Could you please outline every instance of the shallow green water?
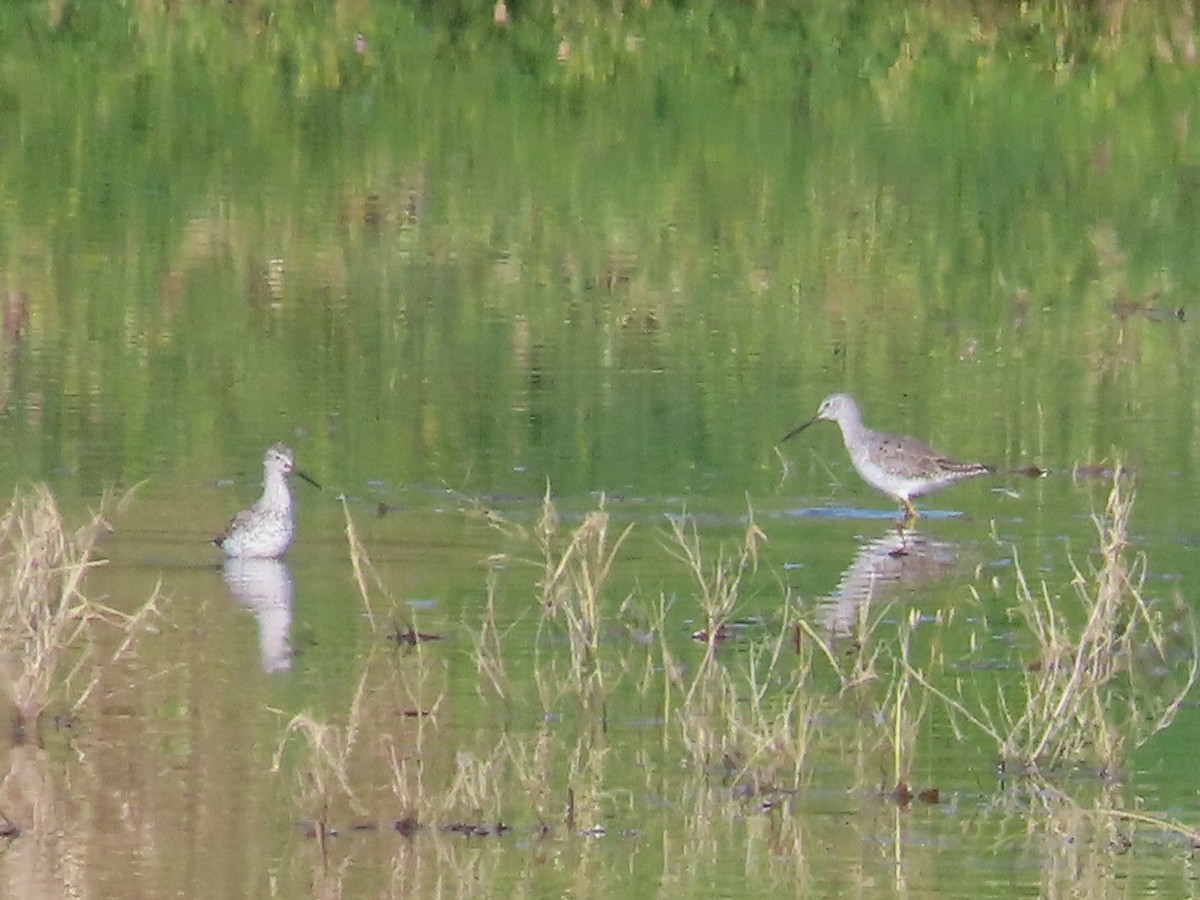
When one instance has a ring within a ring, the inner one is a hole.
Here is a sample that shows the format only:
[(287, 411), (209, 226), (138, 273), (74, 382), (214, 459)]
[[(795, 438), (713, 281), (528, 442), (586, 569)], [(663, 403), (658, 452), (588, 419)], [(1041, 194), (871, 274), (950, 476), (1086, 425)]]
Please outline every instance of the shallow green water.
[[(720, 751), (699, 762), (679, 733), (679, 696), (661, 685), (704, 671), (699, 590), (670, 545), (668, 516), (692, 515), (709, 564), (736, 556), (750, 513), (767, 538), (733, 615), (738, 636), (714, 664), (736, 684), (795, 612), (823, 632), (851, 630), (864, 604), (886, 645), (915, 609), (914, 652), (944, 655), (948, 679), (1014, 683), (1028, 657), (1015, 619), (1016, 565), (1069, 605), (1073, 563), (1087, 570), (1110, 478), (1070, 472), (1127, 463), (1137, 476), (1131, 551), (1145, 554), (1147, 596), (1193, 604), (1197, 563), (1196, 186), (1196, 74), (1160, 46), (1156, 57), (1130, 43), (1057, 67), (969, 40), (940, 42), (919, 22), (849, 37), (839, 58), (808, 21), (736, 22), (697, 58), (697, 20), (661, 10), (620, 26), (645, 43), (585, 44), (562, 63), (526, 30), (535, 63), (501, 40), (468, 53), (431, 21), (366, 7), (307, 32), (285, 17), (262, 29), (194, 7), (168, 23), (145, 12), (127, 27), (46, 26), (42, 5), (10, 8), (0, 94), (10, 124), (0, 167), (0, 486), (47, 480), (73, 516), (136, 483), (90, 586), (127, 609), (161, 586), (167, 600), (158, 631), (116, 667), (69, 732), (51, 728), (45, 747), (13, 746), (0, 810), (24, 829), (0, 860), (6, 883), (29, 892), (191, 896), (548, 894), (1103, 893), (1115, 878), (1130, 894), (1194, 892), (1187, 841), (1160, 828), (1115, 822), (1103, 829), (997, 773), (995, 747), (969, 728), (959, 740), (943, 705), (912, 703), (911, 787), (938, 789), (938, 803), (896, 804), (884, 685), (844, 696), (817, 660), (810, 757), (749, 791)], [(487, 523), (483, 508), (533, 532), (548, 483), (567, 530), (605, 501), (612, 539), (632, 524), (601, 597), (599, 708), (572, 694), (564, 628), (541, 619), (537, 547)], [(917, 533), (896, 557), (893, 505), (857, 480), (832, 424), (778, 441), (835, 389), (853, 392), (872, 426), (917, 435), (954, 456), (1051, 472), (970, 483), (926, 499)], [(207, 542), (256, 493), (263, 448), (285, 439), (324, 490), (298, 484), (299, 534), (286, 563), (230, 573)], [(1190, 753), (1200, 721), (1189, 701), (1172, 726), (1130, 757), (1114, 783), (1085, 774), (1065, 779), (1072, 797), (1197, 822)], [(288, 719), (301, 711), (338, 726), (358, 722), (348, 797), (335, 790), (326, 853), (304, 831), (302, 740), (293, 735), (272, 772)], [(370, 581), (375, 632), (353, 579), (345, 532), (347, 510), (383, 585)], [(505, 675), (499, 686), (478, 662), (491, 573)], [(781, 686), (801, 662), (785, 655), (765, 704), (797, 703)], [(438, 636), (414, 649), (386, 638), (392, 624)], [(505, 833), (466, 837), (443, 826), (500, 823)], [(422, 827), (409, 837), (389, 827), (413, 815)]]

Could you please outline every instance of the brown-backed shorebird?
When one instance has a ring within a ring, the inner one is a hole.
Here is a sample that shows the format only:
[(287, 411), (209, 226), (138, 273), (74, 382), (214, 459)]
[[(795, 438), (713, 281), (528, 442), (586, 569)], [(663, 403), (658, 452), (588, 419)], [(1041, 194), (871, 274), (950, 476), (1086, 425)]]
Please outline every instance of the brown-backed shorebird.
[(784, 437), (786, 441), (819, 420), (835, 421), (840, 427), (842, 436), (856, 472), (871, 486), (902, 503), (905, 521), (915, 518), (918, 514), (912, 503), (912, 498), (928, 494), (968, 478), (994, 473), (994, 467), (981, 463), (965, 463), (952, 460), (915, 438), (876, 431), (865, 426), (859, 409), (853, 397), (838, 392), (825, 398), (814, 417), (798, 426)]
[(262, 496), (250, 507), (241, 511), (232, 519), (224, 533), (214, 538), (213, 542), (230, 558), (274, 559), (283, 555), (292, 540), (295, 527), (293, 502), (287, 476), (293, 473), (319, 488), (319, 484), (306, 474), (295, 469), (293, 451), (281, 442), (267, 449), (263, 459), (264, 476)]

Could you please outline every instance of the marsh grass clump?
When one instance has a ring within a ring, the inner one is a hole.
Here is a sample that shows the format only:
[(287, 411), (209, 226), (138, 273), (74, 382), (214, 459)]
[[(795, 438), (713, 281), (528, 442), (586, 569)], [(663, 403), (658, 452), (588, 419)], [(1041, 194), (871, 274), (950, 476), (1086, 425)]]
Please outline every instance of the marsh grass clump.
[(658, 631), (662, 636), (661, 647), (665, 722), (674, 714), (674, 727), (687, 757), (702, 767), (718, 767), (736, 796), (756, 797), (762, 794), (794, 791), (803, 782), (823, 700), (812, 684), (813, 644), (799, 639), (793, 598), (784, 591), (781, 619), (769, 634), (754, 639), (726, 661), (717, 650), (744, 597), (747, 576), (757, 571), (760, 549), (767, 539), (750, 512), (738, 550), (730, 553), (725, 546), (706, 551), (693, 519), (687, 516), (672, 517), (665, 547), (691, 574), (703, 629), (704, 653), (687, 679), (666, 640), (665, 603), (661, 604)]
[(793, 793), (806, 781), (807, 767), (825, 700), (811, 685), (812, 654), (807, 649), (796, 655), (788, 630), (782, 629), (772, 638), (757, 641), (732, 660), (698, 668), (678, 707), (675, 724), (685, 756), (703, 768), (718, 770), (737, 797), (754, 797), (774, 793)]
[(1191, 613), (1179, 602), (1154, 601), (1145, 594), (1145, 560), (1128, 549), (1128, 524), (1135, 497), (1120, 474), (1115, 475), (1104, 512), (1094, 517), (1099, 543), (1098, 561), (1086, 572), (1075, 566), (1070, 593), (1055, 597), (1046, 585), (1031, 587), (1018, 563), (1016, 619), (1024, 624), (1033, 649), (1032, 658), (1022, 659), (1018, 684), (996, 684), (991, 696), (978, 686), (970, 699), (961, 680), (950, 694), (932, 687), (923, 673), (908, 670), (944, 700), (953, 711), (994, 739), (1002, 759), (1022, 771), (1051, 770), (1063, 764), (1089, 766), (1106, 775), (1117, 774), (1130, 752), (1170, 724), (1197, 678), (1200, 647)]
[(705, 561), (700, 538), (694, 519), (686, 515), (670, 518), (669, 539), (666, 543), (667, 551), (685, 565), (697, 588), (696, 595), (705, 624), (702, 634), (706, 642), (710, 657), (722, 636), (739, 600), (746, 574), (757, 570), (761, 545), (767, 541), (765, 533), (758, 527), (750, 510), (741, 546), (737, 554), (729, 557), (724, 547), (719, 548), (715, 560)]
[[(675, 745), (697, 770), (719, 775), (735, 797), (794, 790), (804, 777), (822, 700), (809, 683), (813, 654), (809, 641), (796, 641), (795, 604), (786, 596), (778, 628), (744, 641), (728, 660), (718, 651), (758, 564), (765, 535), (750, 515), (738, 546), (707, 548), (691, 516), (671, 517), (661, 545), (689, 574), (693, 586), (685, 599), (660, 596), (656, 607), (640, 617), (629, 615), (640, 599), (630, 594), (617, 601), (605, 598), (617, 556), (631, 529), (627, 527), (614, 536), (603, 502), (573, 527), (565, 527), (548, 492), (537, 525), (527, 531), (488, 514), (487, 521), (521, 543), (535, 547), (540, 576), (535, 587), (541, 616), (531, 673), (547, 723), (563, 697), (574, 697), (582, 716), (574, 721), (577, 742), (565, 741), (560, 729), (543, 729), (534, 748), (515, 745), (510, 738), (508, 760), (543, 824), (553, 822), (565, 799), (569, 827), (598, 823), (607, 796), (600, 773), (611, 750), (606, 743), (607, 703), (626, 681), (663, 724), (663, 746)], [(489, 567), (488, 601), (481, 626), (473, 638), (476, 666), (482, 688), (507, 701), (514, 686), (505, 660), (508, 631), (497, 626), (497, 566)], [(704, 651), (693, 662), (692, 643), (677, 648), (668, 620), (669, 609), (693, 603), (703, 624)], [(547, 757), (567, 746), (576, 747), (567, 768)], [(545, 642), (550, 630), (566, 640)], [(615, 635), (634, 636), (632, 641), (612, 640)], [(507, 565), (507, 556), (492, 559)]]
[(361, 728), (364, 702), (370, 669), (369, 663), (364, 668), (344, 726), (321, 720), (307, 712), (296, 714), (285, 725), (273, 758), (271, 772), (278, 774), (284, 767), (289, 745), (294, 742), (299, 745), (288, 767), (295, 775), (297, 782), (293, 796), (300, 814), (300, 822), (312, 833), (324, 857), (327, 838), (335, 833), (331, 823), (344, 805), (357, 814), (362, 814), (364, 806), (351, 786), (351, 764)]
[[(634, 528), (630, 523), (614, 535), (603, 495), (597, 508), (586, 513), (578, 526), (565, 527), (548, 486), (536, 525), (531, 530), (510, 522), (491, 510), (475, 513), (524, 548), (532, 548), (535, 557), (515, 559), (540, 570), (536, 591), (540, 616), (535, 647), (534, 678), (544, 711), (549, 715), (562, 696), (572, 695), (581, 707), (602, 711), (607, 694), (613, 687), (600, 645), (617, 630), (617, 623), (631, 599), (629, 595), (614, 603), (605, 599), (618, 552)], [(509, 685), (495, 614), (499, 571), (514, 558), (508, 554), (499, 554), (489, 559), (488, 610), (483, 629), (473, 637), (476, 667), (482, 679), (503, 698)], [(560, 669), (561, 656), (554, 644), (546, 651), (547, 635), (562, 636), (566, 652), (565, 672)]]
[(15, 709), (14, 727), (17, 739), (23, 739), (57, 697), (65, 700), (75, 710), (82, 706), (98, 682), (100, 672), (94, 650), (99, 626), (115, 627), (120, 637), (109, 660), (113, 661), (126, 653), (157, 611), (158, 590), (132, 615), (107, 607), (84, 593), (83, 586), (87, 572), (104, 562), (93, 557), (97, 540), (111, 529), (103, 507), (73, 532), (68, 528), (48, 487), (41, 485), (30, 490), (17, 492), (0, 521), (0, 683)]
[(854, 623), (844, 650), (839, 654), (835, 635), (822, 636), (811, 622), (801, 618), (796, 622), (796, 640), (798, 647), (806, 640), (819, 650), (840, 683), (840, 692), (845, 695), (879, 679), (879, 667), (887, 644), (882, 638), (882, 627), (894, 613), (891, 603), (875, 609), (868, 603), (860, 603), (857, 607)]
[(598, 508), (586, 514), (582, 522), (564, 535), (559, 517), (548, 489), (543, 501), (542, 514), (536, 530), (537, 545), (542, 557), (543, 575), (539, 583), (544, 620), (560, 622), (565, 628), (570, 652), (570, 682), (589, 689), (603, 689), (604, 670), (600, 658), (600, 644), (603, 636), (601, 600), (619, 550), (634, 527), (630, 524), (613, 537), (610, 533), (610, 518), (602, 495)]

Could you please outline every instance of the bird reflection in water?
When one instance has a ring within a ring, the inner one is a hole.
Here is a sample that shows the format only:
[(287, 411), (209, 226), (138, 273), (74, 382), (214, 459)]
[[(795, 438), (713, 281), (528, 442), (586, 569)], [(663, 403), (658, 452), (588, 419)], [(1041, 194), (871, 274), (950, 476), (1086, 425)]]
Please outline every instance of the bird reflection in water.
[(275, 559), (229, 558), (223, 563), (222, 576), (237, 601), (250, 610), (256, 618), (259, 630), (260, 664), (263, 671), (268, 673), (288, 670), (291, 664), (290, 627), (292, 619), (293, 585), (287, 564)]
[(828, 635), (836, 637), (850, 635), (859, 623), (860, 610), (865, 604), (890, 601), (898, 594), (950, 574), (959, 563), (958, 547), (952, 543), (934, 540), (915, 530), (890, 529), (881, 537), (863, 544), (851, 565), (846, 569), (836, 589), (818, 602), (818, 616)]

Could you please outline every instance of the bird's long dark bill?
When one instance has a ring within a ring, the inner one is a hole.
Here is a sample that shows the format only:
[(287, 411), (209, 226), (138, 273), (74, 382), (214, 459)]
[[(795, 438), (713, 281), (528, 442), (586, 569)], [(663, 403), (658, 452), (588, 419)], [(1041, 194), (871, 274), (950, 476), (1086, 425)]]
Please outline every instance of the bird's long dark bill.
[(781, 439), (781, 443), (787, 441), (814, 423), (819, 420), (815, 417), (799, 425), (792, 430)]
[(298, 469), (294, 469), (292, 473), (315, 487), (321, 490), (321, 485), (309, 475)]

